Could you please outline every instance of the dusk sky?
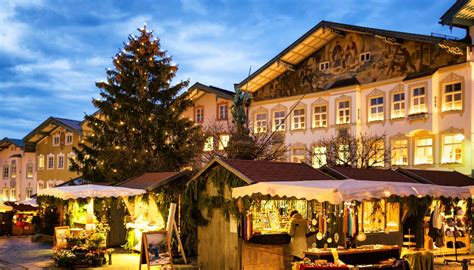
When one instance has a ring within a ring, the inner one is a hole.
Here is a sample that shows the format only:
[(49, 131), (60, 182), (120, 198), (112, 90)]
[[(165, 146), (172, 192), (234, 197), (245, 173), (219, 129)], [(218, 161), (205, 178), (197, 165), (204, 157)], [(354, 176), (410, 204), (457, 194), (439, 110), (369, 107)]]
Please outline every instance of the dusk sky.
[(392, 1), (387, 0), (307, 1), (302, 0), (294, 1), (258, 0), (251, 1), (151, 0), (124, 1), (120, 0), (0, 0), (0, 137), (22, 138), (49, 116), (53, 116), (81, 120), (85, 114), (95, 112), (90, 100), (98, 95), (99, 90), (95, 86), (95, 82), (105, 80), (105, 70), (110, 67), (113, 56), (121, 49), (129, 34), (139, 35), (137, 29), (145, 23), (161, 40), (162, 48), (168, 51), (180, 68), (177, 80), (189, 79), (191, 86), (195, 81), (231, 90), (233, 85), (246, 77), (249, 67), (256, 70), (320, 21), (325, 20), (371, 27), (430, 35), (432, 32), (463, 37), (465, 31), (449, 29), (438, 24), (439, 18), (456, 0), (414, 0)]

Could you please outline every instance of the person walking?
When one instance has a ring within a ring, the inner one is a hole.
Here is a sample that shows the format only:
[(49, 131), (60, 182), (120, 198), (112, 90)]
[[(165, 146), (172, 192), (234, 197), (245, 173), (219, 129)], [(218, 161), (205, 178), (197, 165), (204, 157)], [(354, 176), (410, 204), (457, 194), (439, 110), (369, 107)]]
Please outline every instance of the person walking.
[(303, 218), (301, 214), (299, 214), (297, 210), (293, 210), (290, 214), (290, 218), (288, 228), (288, 233), (291, 237), (290, 246), (290, 254), (294, 257), (294, 261), (298, 261), (302, 260), (304, 256), (303, 252), (307, 250), (307, 243), (306, 236), (309, 232), (308, 222)]

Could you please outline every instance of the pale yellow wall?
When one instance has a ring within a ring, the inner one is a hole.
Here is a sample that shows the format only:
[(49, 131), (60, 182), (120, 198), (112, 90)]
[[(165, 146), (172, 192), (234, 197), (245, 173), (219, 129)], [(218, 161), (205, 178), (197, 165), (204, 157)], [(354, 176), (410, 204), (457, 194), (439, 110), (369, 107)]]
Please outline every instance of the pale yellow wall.
[[(0, 179), (0, 193), (4, 201), (10, 200), (11, 201), (21, 201), (26, 199), (27, 188), (31, 188), (32, 194), (36, 194), (36, 173), (34, 169), (35, 167), (35, 157), (34, 153), (25, 153), (22, 148), (10, 144), (9, 147), (0, 152), (0, 166), (1, 170)], [(5, 165), (9, 165), (9, 178), (3, 178), (3, 169)], [(27, 165), (29, 164), (33, 165), (33, 173), (32, 177), (27, 177)], [(16, 161), (16, 177), (12, 177), (12, 161)], [(7, 198), (3, 196), (5, 189), (8, 194)], [(11, 193), (12, 189), (15, 189), (16, 197)], [(11, 157), (15, 155), (21, 155), (21, 157)]]
[[(210, 126), (216, 124), (221, 125), (225, 128), (227, 128), (228, 123), (231, 122), (231, 115), (230, 108), (233, 101), (224, 99), (218, 97), (214, 94), (210, 93), (206, 93), (197, 99), (193, 100), (194, 106), (189, 108), (183, 113), (183, 117), (185, 117), (194, 121), (195, 115), (194, 116), (195, 108), (200, 107), (204, 108), (204, 119), (203, 123), (200, 123), (205, 129)], [(228, 121), (217, 121), (217, 106), (222, 103), (227, 103), (228, 107)]]

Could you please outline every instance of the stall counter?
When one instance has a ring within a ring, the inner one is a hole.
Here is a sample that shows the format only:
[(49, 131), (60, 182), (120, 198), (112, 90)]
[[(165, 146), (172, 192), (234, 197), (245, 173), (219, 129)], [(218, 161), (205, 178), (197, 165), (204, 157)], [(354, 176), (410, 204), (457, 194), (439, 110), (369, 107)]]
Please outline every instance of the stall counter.
[[(338, 254), (340, 260), (346, 264), (355, 265), (377, 264), (382, 261), (392, 258), (397, 259), (400, 257), (400, 246), (370, 245), (372, 246), (362, 246), (357, 248), (349, 249), (337, 249)], [(312, 260), (319, 259), (324, 259), (329, 261), (333, 261), (333, 256), (331, 250), (327, 249), (312, 249), (304, 252), (305, 256)], [(366, 255), (370, 254), (370, 256), (359, 256), (362, 254)]]

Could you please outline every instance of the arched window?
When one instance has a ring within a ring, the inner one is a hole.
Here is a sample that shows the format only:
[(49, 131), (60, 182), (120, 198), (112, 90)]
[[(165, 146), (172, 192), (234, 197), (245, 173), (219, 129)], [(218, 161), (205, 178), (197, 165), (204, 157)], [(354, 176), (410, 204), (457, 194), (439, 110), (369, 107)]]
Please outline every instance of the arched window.
[(16, 178), (16, 174), (17, 170), (16, 160), (12, 160), (11, 163), (11, 169), (10, 176), (13, 180), (14, 179)]

